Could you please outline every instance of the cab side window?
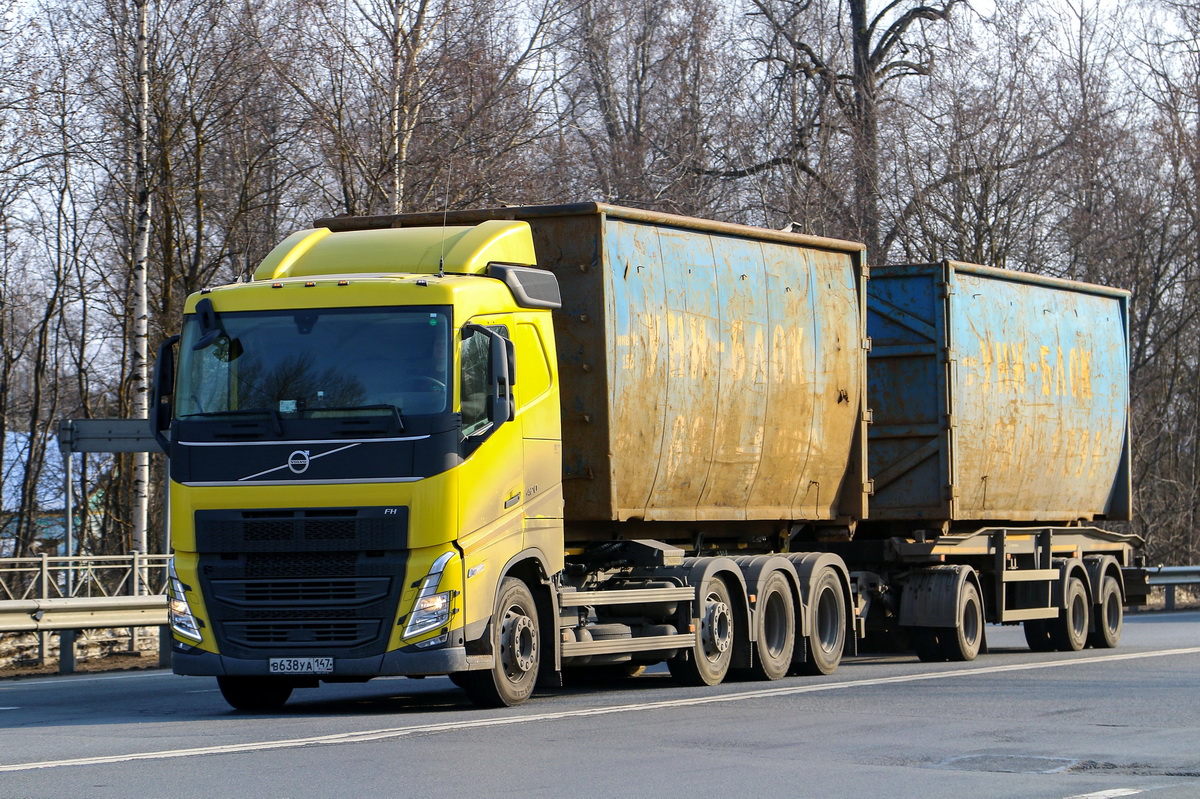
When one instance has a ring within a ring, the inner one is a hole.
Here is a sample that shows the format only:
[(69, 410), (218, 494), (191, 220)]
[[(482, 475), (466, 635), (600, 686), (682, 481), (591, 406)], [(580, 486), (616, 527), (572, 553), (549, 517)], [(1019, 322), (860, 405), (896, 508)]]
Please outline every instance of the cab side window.
[[(477, 334), (462, 340), (461, 361), (461, 414), (462, 434), (464, 438), (478, 433), (488, 428), (490, 424), (487, 413), (490, 342), (488, 336)], [(507, 338), (508, 332), (506, 326), (487, 326)]]

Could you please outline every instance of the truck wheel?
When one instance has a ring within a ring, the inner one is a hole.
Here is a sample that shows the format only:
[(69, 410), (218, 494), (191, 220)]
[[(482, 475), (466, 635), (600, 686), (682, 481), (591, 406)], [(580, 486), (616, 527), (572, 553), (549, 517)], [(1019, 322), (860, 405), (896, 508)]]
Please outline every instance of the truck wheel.
[(1118, 580), (1110, 574), (1102, 578), (1099, 596), (1099, 600), (1096, 605), (1097, 613), (1095, 628), (1088, 637), (1088, 643), (1095, 648), (1115, 648), (1118, 644), (1123, 630), (1123, 598)]
[(938, 636), (946, 660), (962, 662), (974, 660), (980, 651), (983, 639), (984, 623), (982, 604), (977, 587), (968, 579), (963, 585), (958, 599), (957, 622), (955, 629), (942, 629)]
[(518, 706), (529, 698), (535, 685), (540, 664), (540, 644), (536, 604), (528, 587), (520, 580), (510, 577), (503, 580), (490, 625), (494, 663), (491, 669), (458, 673), (457, 681), (475, 704), (484, 707)]
[(790, 669), (795, 646), (796, 632), (795, 606), (789, 583), (782, 573), (775, 571), (765, 582), (758, 597), (756, 619), (758, 628), (754, 662), (750, 672), (754, 678), (764, 680), (777, 680), (785, 676)]
[(946, 660), (946, 648), (942, 646), (941, 636), (950, 630), (945, 628), (931, 627), (909, 627), (909, 639), (911, 647), (921, 662), (941, 662)]
[(1070, 577), (1064, 593), (1064, 602), (1058, 618), (1049, 622), (1050, 635), (1054, 648), (1060, 651), (1080, 651), (1086, 643), (1089, 627), (1089, 605), (1084, 584), (1078, 577)]
[(735, 626), (729, 589), (721, 578), (715, 578), (707, 583), (699, 612), (700, 626), (696, 642), (691, 649), (669, 660), (668, 667), (673, 678), (682, 684), (695, 686), (719, 684), (727, 676), (732, 659)]
[(253, 711), (273, 711), (282, 708), (290, 697), (294, 686), (278, 678), (262, 677), (220, 676), (217, 679), (220, 692), (229, 705), (238, 710)]
[(1030, 650), (1036, 652), (1048, 652), (1054, 650), (1054, 644), (1051, 635), (1049, 623), (1054, 620), (1040, 619), (1026, 620), (1023, 625), (1025, 638)]
[(798, 667), (801, 672), (812, 675), (832, 674), (839, 666), (845, 645), (846, 627), (845, 598), (837, 575), (831, 568), (823, 568), (810, 593), (810, 630), (807, 641), (808, 658)]

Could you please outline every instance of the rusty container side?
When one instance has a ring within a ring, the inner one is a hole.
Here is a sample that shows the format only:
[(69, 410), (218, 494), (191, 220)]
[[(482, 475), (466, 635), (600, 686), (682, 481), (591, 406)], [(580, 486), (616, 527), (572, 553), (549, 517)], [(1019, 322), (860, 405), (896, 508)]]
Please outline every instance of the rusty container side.
[[(539, 266), (556, 272), (564, 306), (554, 313), (561, 387), (565, 515), (568, 523), (623, 521), (714, 522), (745, 520), (860, 520), (866, 512), (866, 434), (865, 281), (861, 244), (593, 203), (316, 220), (331, 229), (477, 223), (489, 219), (522, 219), (531, 225)], [(656, 528), (656, 536), (669, 535), (666, 525)]]
[(869, 394), (874, 416), (869, 441), (869, 471), (875, 490), (871, 505), (871, 520), (906, 520), (936, 523), (979, 520), (1060, 523), (1130, 517), (1128, 341), (1128, 292), (955, 262), (939, 264), (875, 268), (868, 292), (868, 330), (873, 342), (868, 371)]
[[(734, 232), (695, 220), (646, 218), (608, 207), (603, 230), (609, 387), (609, 451), (590, 455), (591, 462), (606, 460), (613, 489), (610, 519), (660, 521), (807, 520), (858, 519), (863, 513), (862, 414), (865, 379), (860, 248), (809, 245), (748, 228)], [(575, 390), (563, 379), (564, 402)], [(576, 445), (564, 440), (566, 452)]]

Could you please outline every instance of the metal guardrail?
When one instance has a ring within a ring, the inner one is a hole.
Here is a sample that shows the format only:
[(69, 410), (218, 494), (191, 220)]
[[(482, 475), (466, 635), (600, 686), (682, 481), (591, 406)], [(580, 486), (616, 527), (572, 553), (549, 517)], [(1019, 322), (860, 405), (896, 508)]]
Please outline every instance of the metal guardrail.
[(145, 596), (85, 597), (0, 601), (0, 632), (58, 631), (113, 627), (161, 626), (167, 623), (166, 595), (147, 595)]
[(167, 624), (166, 579), (169, 555), (101, 556), (0, 558), (0, 633), (59, 632), (59, 673), (71, 674), (75, 667), (75, 643), (78, 631), (86, 629), (160, 627), (160, 662), (168, 662), (170, 636), (163, 626)]
[(1176, 587), (1180, 585), (1200, 584), (1200, 566), (1159, 566), (1145, 568), (1147, 583), (1152, 586), (1158, 585), (1166, 587), (1165, 596), (1165, 610), (1170, 611), (1175, 610), (1176, 602)]
[(120, 556), (46, 556), (15, 558), (0, 558), (0, 602), (19, 600), (65, 598), (132, 596), (165, 594), (167, 566), (171, 555), (145, 555), (134, 553)]

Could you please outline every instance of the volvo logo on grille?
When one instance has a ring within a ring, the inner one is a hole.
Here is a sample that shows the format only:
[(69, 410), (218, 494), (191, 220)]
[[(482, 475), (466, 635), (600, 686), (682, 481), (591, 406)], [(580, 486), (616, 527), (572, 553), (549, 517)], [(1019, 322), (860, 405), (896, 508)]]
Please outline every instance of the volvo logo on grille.
[(298, 451), (292, 452), (288, 459), (288, 467), (294, 474), (302, 474), (309, 468), (310, 462), (310, 455), (309, 451)]

